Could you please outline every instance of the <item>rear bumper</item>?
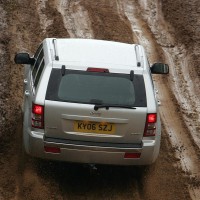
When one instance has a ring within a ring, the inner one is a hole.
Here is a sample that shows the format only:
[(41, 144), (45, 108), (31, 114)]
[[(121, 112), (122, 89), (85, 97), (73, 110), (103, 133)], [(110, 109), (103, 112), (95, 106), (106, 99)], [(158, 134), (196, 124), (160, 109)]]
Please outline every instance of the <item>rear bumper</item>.
[[(63, 140), (51, 138), (43, 138), (43, 135), (32, 130), (29, 135), (29, 154), (35, 157), (54, 160), (82, 163), (104, 164), (115, 165), (148, 165), (153, 163), (156, 159), (158, 155), (159, 151), (160, 143), (160, 139), (152, 140), (145, 140), (141, 145), (123, 144), (92, 143), (90, 142), (75, 141)], [(44, 146), (52, 147), (56, 147), (60, 148), (61, 152), (59, 153), (48, 153), (44, 151)], [(128, 158), (124, 158), (125, 153), (141, 153), (140, 158), (136, 158), (132, 159)]]

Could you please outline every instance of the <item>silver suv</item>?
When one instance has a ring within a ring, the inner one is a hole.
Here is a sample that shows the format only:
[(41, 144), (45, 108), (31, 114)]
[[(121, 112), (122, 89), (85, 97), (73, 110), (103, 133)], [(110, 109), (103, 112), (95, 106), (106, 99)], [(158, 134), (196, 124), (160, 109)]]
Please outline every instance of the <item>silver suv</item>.
[(146, 55), (142, 46), (140, 45), (98, 40), (84, 39), (63, 39), (47, 38), (41, 44), (33, 57), (30, 57), (28, 53), (20, 53), (15, 56), (15, 62), (18, 64), (25, 64), (25, 77), (24, 82), (25, 86), (23, 132), (23, 139), (25, 151), (32, 156), (49, 159), (81, 163), (127, 165), (149, 165), (155, 161), (159, 153), (161, 134), (161, 125), (158, 110), (158, 106), (153, 84), (151, 73), (158, 74), (166, 74), (170, 71), (167, 64), (157, 63), (150, 67)]

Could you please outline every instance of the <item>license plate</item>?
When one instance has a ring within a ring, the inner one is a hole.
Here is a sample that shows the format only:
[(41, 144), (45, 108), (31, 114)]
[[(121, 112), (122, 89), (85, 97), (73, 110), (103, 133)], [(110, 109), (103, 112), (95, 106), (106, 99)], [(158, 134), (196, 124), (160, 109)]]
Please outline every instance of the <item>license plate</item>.
[(79, 132), (92, 133), (107, 134), (111, 134), (115, 133), (115, 124), (104, 122), (94, 122), (78, 121), (74, 121), (74, 131)]

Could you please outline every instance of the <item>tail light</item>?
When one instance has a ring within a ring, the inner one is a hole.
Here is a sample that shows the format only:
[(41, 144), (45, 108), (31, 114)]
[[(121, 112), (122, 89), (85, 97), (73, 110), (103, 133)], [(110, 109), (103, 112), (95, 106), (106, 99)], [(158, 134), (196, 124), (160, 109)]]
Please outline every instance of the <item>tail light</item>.
[(147, 114), (146, 123), (144, 133), (144, 137), (153, 136), (155, 136), (156, 132), (156, 126), (157, 118), (157, 114), (155, 113), (150, 113), (152, 114)]
[(42, 129), (44, 128), (44, 106), (38, 105), (33, 103), (32, 108), (32, 127)]

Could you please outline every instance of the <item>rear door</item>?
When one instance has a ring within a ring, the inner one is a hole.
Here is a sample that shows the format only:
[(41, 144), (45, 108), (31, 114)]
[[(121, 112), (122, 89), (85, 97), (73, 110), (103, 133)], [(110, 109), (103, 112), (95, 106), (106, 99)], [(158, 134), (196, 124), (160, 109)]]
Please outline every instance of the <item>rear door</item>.
[(45, 133), (46, 137), (75, 140), (120, 143), (141, 143), (145, 126), (147, 109), (146, 106), (146, 96), (143, 77), (142, 75), (135, 75), (132, 81), (129, 74), (118, 74), (106, 72), (102, 72), (67, 70), (62, 74), (60, 69), (53, 69), (48, 86), (45, 104)]

